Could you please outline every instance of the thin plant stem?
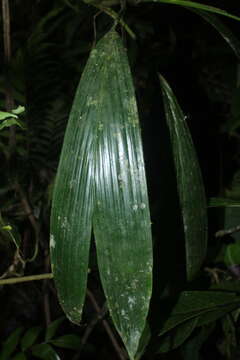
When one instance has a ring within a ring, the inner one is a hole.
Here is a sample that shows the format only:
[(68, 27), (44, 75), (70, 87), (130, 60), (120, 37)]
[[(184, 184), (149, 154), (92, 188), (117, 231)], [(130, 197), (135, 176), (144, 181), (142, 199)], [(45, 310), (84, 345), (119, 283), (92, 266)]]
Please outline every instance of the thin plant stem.
[(215, 233), (215, 237), (222, 237), (228, 235), (230, 235), (236, 232), (239, 232), (240, 230), (240, 225), (238, 225), (234, 227), (233, 228), (220, 230)]
[[(5, 64), (7, 68), (8, 69), (10, 61), (11, 61), (11, 20), (10, 15), (9, 0), (2, 0), (2, 10), (3, 32), (3, 38), (4, 54), (4, 58)], [(5, 98), (6, 110), (10, 112), (14, 107), (14, 101), (12, 93), (11, 85), (9, 83), (8, 78), (6, 78)], [(16, 146), (16, 130), (14, 125), (10, 127), (9, 132), (10, 130), (9, 137), (9, 147), (8, 156), (10, 159), (10, 157), (14, 150)]]
[(0, 282), (0, 286), (3, 285), (8, 285), (13, 284), (26, 282), (40, 280), (48, 279), (52, 279), (53, 278), (53, 274), (52, 273), (49, 273), (45, 274), (34, 275), (19, 277), (13, 278), (1, 279)]
[(26, 261), (31, 262), (35, 259), (38, 253), (39, 231), (39, 226), (37, 221), (34, 215), (30, 205), (26, 196), (24, 193), (24, 192), (19, 183), (16, 183), (15, 185), (15, 189), (19, 195), (24, 210), (34, 230), (35, 236), (35, 245), (34, 252), (31, 258), (30, 259), (26, 259)]
[[(45, 317), (46, 326), (48, 327), (50, 325), (51, 321), (51, 312), (49, 294), (48, 281), (46, 278), (44, 281), (43, 279), (43, 283), (42, 287), (44, 295), (43, 302), (44, 311)], [(45, 249), (44, 254), (45, 259), (44, 264), (44, 268), (46, 273), (48, 272), (50, 267), (49, 258), (49, 254), (47, 249)]]
[(2, 6), (3, 24), (3, 30), (4, 54), (5, 60), (8, 64), (10, 62), (11, 56), (11, 48), (10, 29), (10, 18), (9, 1), (7, 0), (2, 0)]
[(100, 10), (101, 10), (111, 17), (118, 23), (123, 27), (133, 40), (136, 40), (136, 36), (132, 30), (130, 28), (119, 15), (115, 11), (110, 8), (94, 5)]

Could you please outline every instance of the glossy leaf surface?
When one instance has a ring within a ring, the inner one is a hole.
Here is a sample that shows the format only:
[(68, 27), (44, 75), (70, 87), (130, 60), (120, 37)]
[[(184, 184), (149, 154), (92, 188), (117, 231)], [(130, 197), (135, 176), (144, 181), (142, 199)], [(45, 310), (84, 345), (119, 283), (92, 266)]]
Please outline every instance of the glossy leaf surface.
[(115, 31), (110, 31), (98, 43), (91, 53), (78, 88), (66, 133), (54, 193), (51, 226), (51, 236), (50, 243), (54, 277), (62, 306), (69, 318), (76, 323), (80, 321), (86, 286), (89, 246), (92, 224), (95, 238), (100, 276), (110, 312), (116, 327), (132, 359), (137, 351), (140, 338), (145, 326), (152, 287), (152, 248), (151, 227), (145, 171), (135, 95), (127, 55), (120, 37)]
[(98, 60), (95, 71), (99, 74), (98, 85), (98, 92), (92, 95), (91, 117), (96, 122), (97, 134), (95, 157), (95, 191), (96, 201), (94, 215), (94, 230), (100, 274), (110, 313), (132, 359), (137, 350), (140, 337), (144, 328), (151, 294), (152, 270), (152, 251), (151, 228), (146, 181), (137, 109), (134, 90), (126, 53), (120, 38), (116, 32), (109, 32), (98, 44), (95, 55)]
[(160, 80), (162, 91), (166, 118), (169, 129), (173, 152), (175, 166), (177, 179), (177, 184), (183, 220), (185, 240), (186, 264), (187, 279), (192, 280), (197, 273), (205, 257), (207, 245), (207, 208), (205, 195), (201, 172), (192, 139), (183, 113), (172, 90), (166, 80), (160, 75)]
[(96, 75), (92, 71), (92, 61), (89, 61), (82, 76), (81, 81), (78, 87), (65, 134), (59, 165), (54, 188), (51, 218), (51, 226), (50, 245), (52, 269), (60, 303), (69, 319), (76, 323), (80, 322), (83, 304), (85, 298), (88, 268), (88, 262), (90, 241), (92, 228), (93, 200), (94, 159), (93, 144), (95, 137), (94, 125), (89, 116), (89, 112), (91, 101), (91, 95), (97, 91), (96, 84)]

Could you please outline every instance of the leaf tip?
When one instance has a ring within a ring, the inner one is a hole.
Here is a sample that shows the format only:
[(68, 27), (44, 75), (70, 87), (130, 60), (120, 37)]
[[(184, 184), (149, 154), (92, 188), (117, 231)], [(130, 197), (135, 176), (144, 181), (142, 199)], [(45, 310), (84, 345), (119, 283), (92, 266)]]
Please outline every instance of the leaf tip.
[(77, 325), (80, 325), (82, 312), (82, 309), (80, 309), (76, 307), (74, 307), (74, 308), (67, 312), (66, 310), (65, 312), (66, 316), (70, 322), (71, 322)]

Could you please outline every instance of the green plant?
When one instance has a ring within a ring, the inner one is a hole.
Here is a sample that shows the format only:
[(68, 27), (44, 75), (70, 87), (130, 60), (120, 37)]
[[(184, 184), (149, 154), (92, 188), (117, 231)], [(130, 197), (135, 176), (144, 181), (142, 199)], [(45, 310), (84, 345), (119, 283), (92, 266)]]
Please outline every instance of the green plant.
[(85, 296), (90, 242), (92, 225), (95, 238), (99, 270), (104, 291), (112, 318), (132, 358), (136, 353), (140, 337), (144, 327), (148, 310), (152, 284), (152, 243), (150, 229), (150, 219), (145, 176), (135, 96), (126, 55), (119, 36), (112, 30), (100, 40), (90, 56), (78, 88), (67, 129), (56, 180), (53, 201), (50, 242), (52, 266), (61, 304), (67, 315), (74, 322), (79, 323)]
[(16, 109), (12, 110), (12, 112), (11, 113), (3, 111), (0, 111), (0, 119), (1, 123), (0, 124), (0, 130), (4, 129), (5, 127), (9, 127), (13, 125), (17, 125), (21, 127), (23, 127), (19, 121), (18, 120), (18, 115), (22, 113), (25, 110), (24, 107), (20, 106)]
[(60, 358), (55, 348), (61, 348), (73, 350), (78, 350), (81, 345), (81, 338), (75, 334), (67, 334), (56, 337), (56, 333), (65, 318), (61, 317), (52, 322), (46, 329), (44, 334), (44, 329), (38, 325), (27, 330), (22, 327), (18, 328), (10, 334), (6, 340), (2, 344), (2, 349), (0, 353), (0, 360), (7, 360), (11, 359), (18, 360), (32, 359), (33, 356), (37, 358), (46, 360), (59, 359)]
[[(127, 48), (138, 98), (138, 105), (144, 133), (146, 125), (143, 117), (154, 118), (154, 123), (168, 124), (168, 128), (156, 132), (159, 137), (159, 149), (169, 155), (167, 163), (159, 159), (160, 177), (155, 177), (159, 191), (156, 197), (149, 196), (152, 219), (155, 269), (153, 273), (154, 289), (150, 311), (144, 328), (149, 302), (150, 286), (136, 286), (134, 296), (147, 296), (142, 313), (138, 310), (143, 307), (140, 300), (131, 317), (130, 327), (123, 315), (127, 308), (119, 299), (125, 285), (123, 281), (119, 284), (105, 275), (117, 267), (119, 273), (127, 273), (129, 282), (133, 275), (127, 268), (129, 256), (120, 257), (117, 250), (121, 248), (122, 233), (117, 247), (111, 245), (111, 229), (117, 228), (120, 217), (112, 216), (111, 205), (106, 206), (106, 212), (101, 212), (96, 188), (92, 186), (91, 201), (84, 201), (82, 212), (90, 210), (88, 225), (85, 229), (75, 216), (77, 207), (72, 211), (72, 202), (61, 194), (68, 176), (61, 181), (57, 178), (52, 223), (55, 232), (53, 246), (57, 239), (67, 240), (70, 233), (60, 233), (56, 217), (72, 215), (77, 225), (77, 233), (87, 230), (89, 248), (92, 218), (97, 247), (89, 249), (90, 263), (87, 255), (63, 244), (62, 250), (53, 251), (53, 270), (63, 306), (69, 317), (79, 322), (80, 316), (74, 307), (81, 312), (86, 289), (86, 279), (89, 272), (89, 286), (93, 288), (96, 298), (90, 297), (119, 358), (127, 358), (111, 322), (112, 318), (133, 359), (161, 357), (171, 359), (172, 350), (186, 359), (193, 357), (200, 360), (200, 352), (212, 336), (218, 337), (218, 352), (230, 360), (238, 350), (239, 286), (234, 274), (239, 266), (238, 221), (238, 186), (236, 182), (238, 167), (236, 162), (231, 175), (226, 169), (226, 162), (222, 164), (224, 169), (218, 179), (222, 185), (210, 202), (210, 206), (220, 205), (225, 208), (215, 239), (211, 234), (208, 250), (206, 246), (206, 204), (202, 178), (193, 141), (190, 134), (194, 128), (195, 116), (186, 117), (181, 109), (188, 108), (182, 93), (190, 91), (185, 85), (189, 72), (179, 68), (178, 45), (197, 39), (190, 58), (198, 70), (199, 83), (207, 95), (209, 103), (218, 107), (221, 101), (225, 106), (221, 121), (217, 128), (232, 141), (239, 142), (238, 79), (232, 68), (230, 51), (239, 58), (239, 42), (229, 28), (212, 13), (239, 19), (228, 12), (210, 6), (189, 1), (157, 1), (159, 5), (140, 2), (136, 5), (128, 4), (124, 13), (107, 8), (107, 3), (92, 4), (104, 12), (92, 23), (95, 8), (80, 2), (64, 0), (49, 5), (43, 1), (40, 8), (33, 6), (33, 22), (26, 23), (26, 30), (21, 29), (26, 10), (16, 2), (14, 8), (18, 14), (12, 39), (14, 46), (14, 57), (6, 57), (7, 81), (0, 77), (1, 107), (7, 109), (1, 120), (1, 162), (4, 169), (1, 181), (1, 216), (0, 247), (5, 256), (1, 266), (2, 277), (0, 285), (40, 279), (44, 280), (43, 285), (28, 284), (28, 288), (43, 293), (45, 322), (49, 324), (48, 307), (57, 318), (60, 312), (55, 296), (49, 300), (48, 294), (52, 290), (45, 278), (50, 278), (48, 260), (48, 237), (50, 206), (55, 175), (67, 119), (75, 89), (92, 45), (91, 31), (97, 27), (97, 37), (101, 38), (111, 27), (113, 17), (116, 28), (120, 23), (130, 36), (124, 44)], [(107, 115), (124, 117), (123, 90), (129, 89), (129, 75), (124, 86), (121, 82), (116, 89), (116, 73), (120, 80), (127, 69), (120, 66), (125, 60), (125, 52), (115, 63), (115, 70), (98, 60), (104, 71), (95, 79), (93, 75), (94, 61), (80, 92), (82, 98), (76, 99), (73, 111), (84, 111), (84, 99), (96, 96), (99, 101), (105, 89), (113, 89), (112, 96), (106, 97), (105, 108), (88, 112), (92, 127), (88, 132), (83, 129), (87, 123), (82, 122), (82, 138), (87, 135), (86, 147), (81, 145), (81, 153), (90, 156), (95, 132), (102, 131), (101, 111)], [(62, 341), (42, 341), (41, 332), (31, 344), (23, 350), (21, 337), (27, 339), (34, 337), (38, 330), (29, 325), (29, 329), (19, 327), (14, 336), (12, 355), (21, 359), (37, 355), (43, 358), (58, 358), (53, 346)], [(80, 322), (80, 334), (76, 339), (76, 359), (86, 339), (95, 344), (88, 336), (97, 325), (96, 319), (92, 324), (88, 302), (86, 306), (87, 328)], [(153, 75), (157, 80), (157, 73), (161, 73), (160, 80), (166, 119), (160, 117), (160, 109), (149, 117), (148, 112), (156, 96), (160, 99), (161, 88), (149, 80)], [(20, 124), (8, 103), (10, 98), (26, 107), (22, 123), (26, 131), (11, 126)], [(209, 24), (225, 39), (229, 49), (218, 42), (215, 48), (207, 43)], [(179, 30), (174, 16), (185, 9), (190, 10), (188, 31)], [(136, 226), (130, 253), (133, 266), (138, 269), (140, 257), (134, 253), (140, 237), (140, 227)], [(207, 24), (196, 27), (201, 35), (190, 31), (194, 17), (200, 16)], [(100, 303), (105, 301), (98, 277), (95, 251), (97, 252), (101, 279), (108, 303), (101, 309)], [(8, 300), (19, 289), (19, 298), (28, 291), (22, 285), (11, 285)], [(173, 67), (183, 74), (182, 83), (176, 87), (171, 72)], [(78, 167), (75, 157), (67, 154), (65, 162), (74, 172)], [(172, 165), (174, 186), (171, 181), (162, 182)], [(175, 261), (181, 263), (182, 279), (178, 282)], [(156, 203), (160, 203), (166, 214), (154, 215)], [(138, 329), (138, 336), (133, 344), (129, 344), (132, 329)], [(84, 271), (80, 273), (76, 259), (78, 255), (84, 263)], [(102, 255), (105, 248), (111, 246), (109, 262)], [(202, 57), (207, 62), (207, 71), (201, 72)], [(96, 146), (94, 167), (100, 171)], [(114, 55), (114, 48), (105, 47), (103, 52)], [(109, 198), (110, 204), (118, 202), (114, 192)], [(104, 195), (111, 188), (102, 180)], [(239, 155), (237, 151), (226, 159), (230, 162)], [(196, 78), (189, 102), (194, 101)], [(64, 263), (71, 265), (72, 279), (65, 267)], [(134, 144), (136, 138), (130, 134), (128, 145)], [(150, 157), (146, 150), (145, 161), (147, 168)], [(81, 189), (88, 189), (84, 181), (80, 183)], [(3, 312), (3, 328), (8, 321)], [(119, 164), (115, 151), (113, 164)], [(128, 213), (121, 212), (127, 224)], [(230, 234), (232, 243), (228, 244), (225, 240)], [(69, 295), (74, 288), (74, 303)], [(220, 69), (220, 77), (215, 66), (218, 62)], [(95, 130), (93, 122), (100, 118)], [(77, 153), (79, 144), (78, 140), (74, 145)], [(134, 146), (132, 154), (140, 154)], [(6, 103), (2, 98), (7, 91)], [(204, 260), (207, 267), (200, 268)], [(129, 179), (134, 178), (134, 168)], [(6, 342), (2, 350), (9, 348)], [(14, 275), (20, 278), (7, 279)], [(121, 175), (115, 182), (123, 180)], [(116, 300), (111, 302), (112, 293)], [(82, 287), (78, 289), (77, 279)], [(180, 219), (176, 227), (175, 219)], [(147, 68), (149, 62), (153, 69)], [(108, 307), (111, 317), (107, 316)], [(102, 91), (96, 91), (97, 85)], [(138, 184), (133, 181), (136, 190)], [(117, 310), (118, 301), (121, 309)], [(182, 250), (176, 253), (175, 248)]]

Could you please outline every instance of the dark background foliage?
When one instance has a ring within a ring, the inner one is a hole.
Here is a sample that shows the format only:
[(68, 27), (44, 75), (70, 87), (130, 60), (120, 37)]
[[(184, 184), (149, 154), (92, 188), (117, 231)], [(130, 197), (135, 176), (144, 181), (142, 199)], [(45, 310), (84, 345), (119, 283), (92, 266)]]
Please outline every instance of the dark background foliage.
[[(160, 300), (163, 290), (173, 292), (184, 288), (181, 228), (178, 218), (179, 213), (174, 172), (168, 134), (165, 122), (157, 73), (162, 73), (171, 85), (186, 115), (199, 158), (208, 198), (225, 194), (238, 170), (240, 153), (238, 128), (239, 102), (239, 70), (238, 59), (216, 30), (197, 15), (186, 9), (170, 5), (149, 3), (136, 6), (127, 5), (123, 18), (137, 36), (136, 42), (123, 29), (119, 30), (127, 47), (137, 95), (141, 123), (148, 182), (157, 268), (164, 269), (155, 273), (155, 289), (150, 316), (153, 326), (158, 326), (158, 319), (161, 315)], [(12, 57), (7, 65), (4, 60), (3, 36), (0, 40), (1, 53), (0, 62), (0, 100), (1, 110), (6, 109), (6, 94), (13, 97), (15, 106), (24, 104), (26, 111), (21, 118), (26, 130), (15, 129), (16, 145), (10, 155), (9, 130), (0, 131), (0, 158), (1, 164), (0, 187), (0, 213), (5, 224), (11, 224), (19, 241), (21, 257), (10, 237), (5, 231), (0, 231), (0, 273), (9, 277), (50, 272), (48, 244), (51, 195), (65, 128), (76, 88), (89, 53), (94, 43), (111, 27), (112, 19), (103, 12), (94, 18), (98, 10), (79, 1), (71, 0), (42, 1), (14, 0), (10, 3)], [(0, 286), (1, 317), (0, 337), (2, 341), (18, 327), (23, 326), (25, 331), (34, 326), (41, 326), (44, 330), (49, 323), (63, 315), (58, 303), (54, 286), (51, 280), (37, 282)], [(226, 244), (215, 239), (214, 233), (224, 226), (224, 211), (209, 209), (209, 251), (205, 266), (209, 271), (202, 271), (192, 288), (207, 289), (214, 281), (214, 276), (220, 276), (220, 280), (233, 279), (220, 255)], [(90, 292), (87, 297), (82, 324), (78, 327), (65, 320), (57, 327), (57, 335), (77, 334), (82, 338), (97, 315), (92, 299), (102, 306), (104, 300), (98, 276), (94, 246), (91, 251), (89, 282)], [(81, 359), (116, 359), (117, 355), (100, 321), (94, 328), (81, 353)], [(202, 358), (233, 358), (238, 349), (237, 343), (230, 357), (226, 349), (233, 346), (220, 326), (207, 337), (201, 350)], [(188, 359), (186, 352), (178, 349), (166, 355), (153, 355), (154, 347), (150, 345), (145, 359)], [(210, 3), (239, 15), (238, 1), (215, 1)], [(74, 358), (78, 350), (57, 349), (61, 359)], [(240, 26), (238, 22), (225, 18), (221, 20), (238, 35)], [(96, 25), (97, 40), (93, 32)], [(0, 27), (4, 26), (0, 17)], [(40, 334), (39, 343), (44, 337)]]

